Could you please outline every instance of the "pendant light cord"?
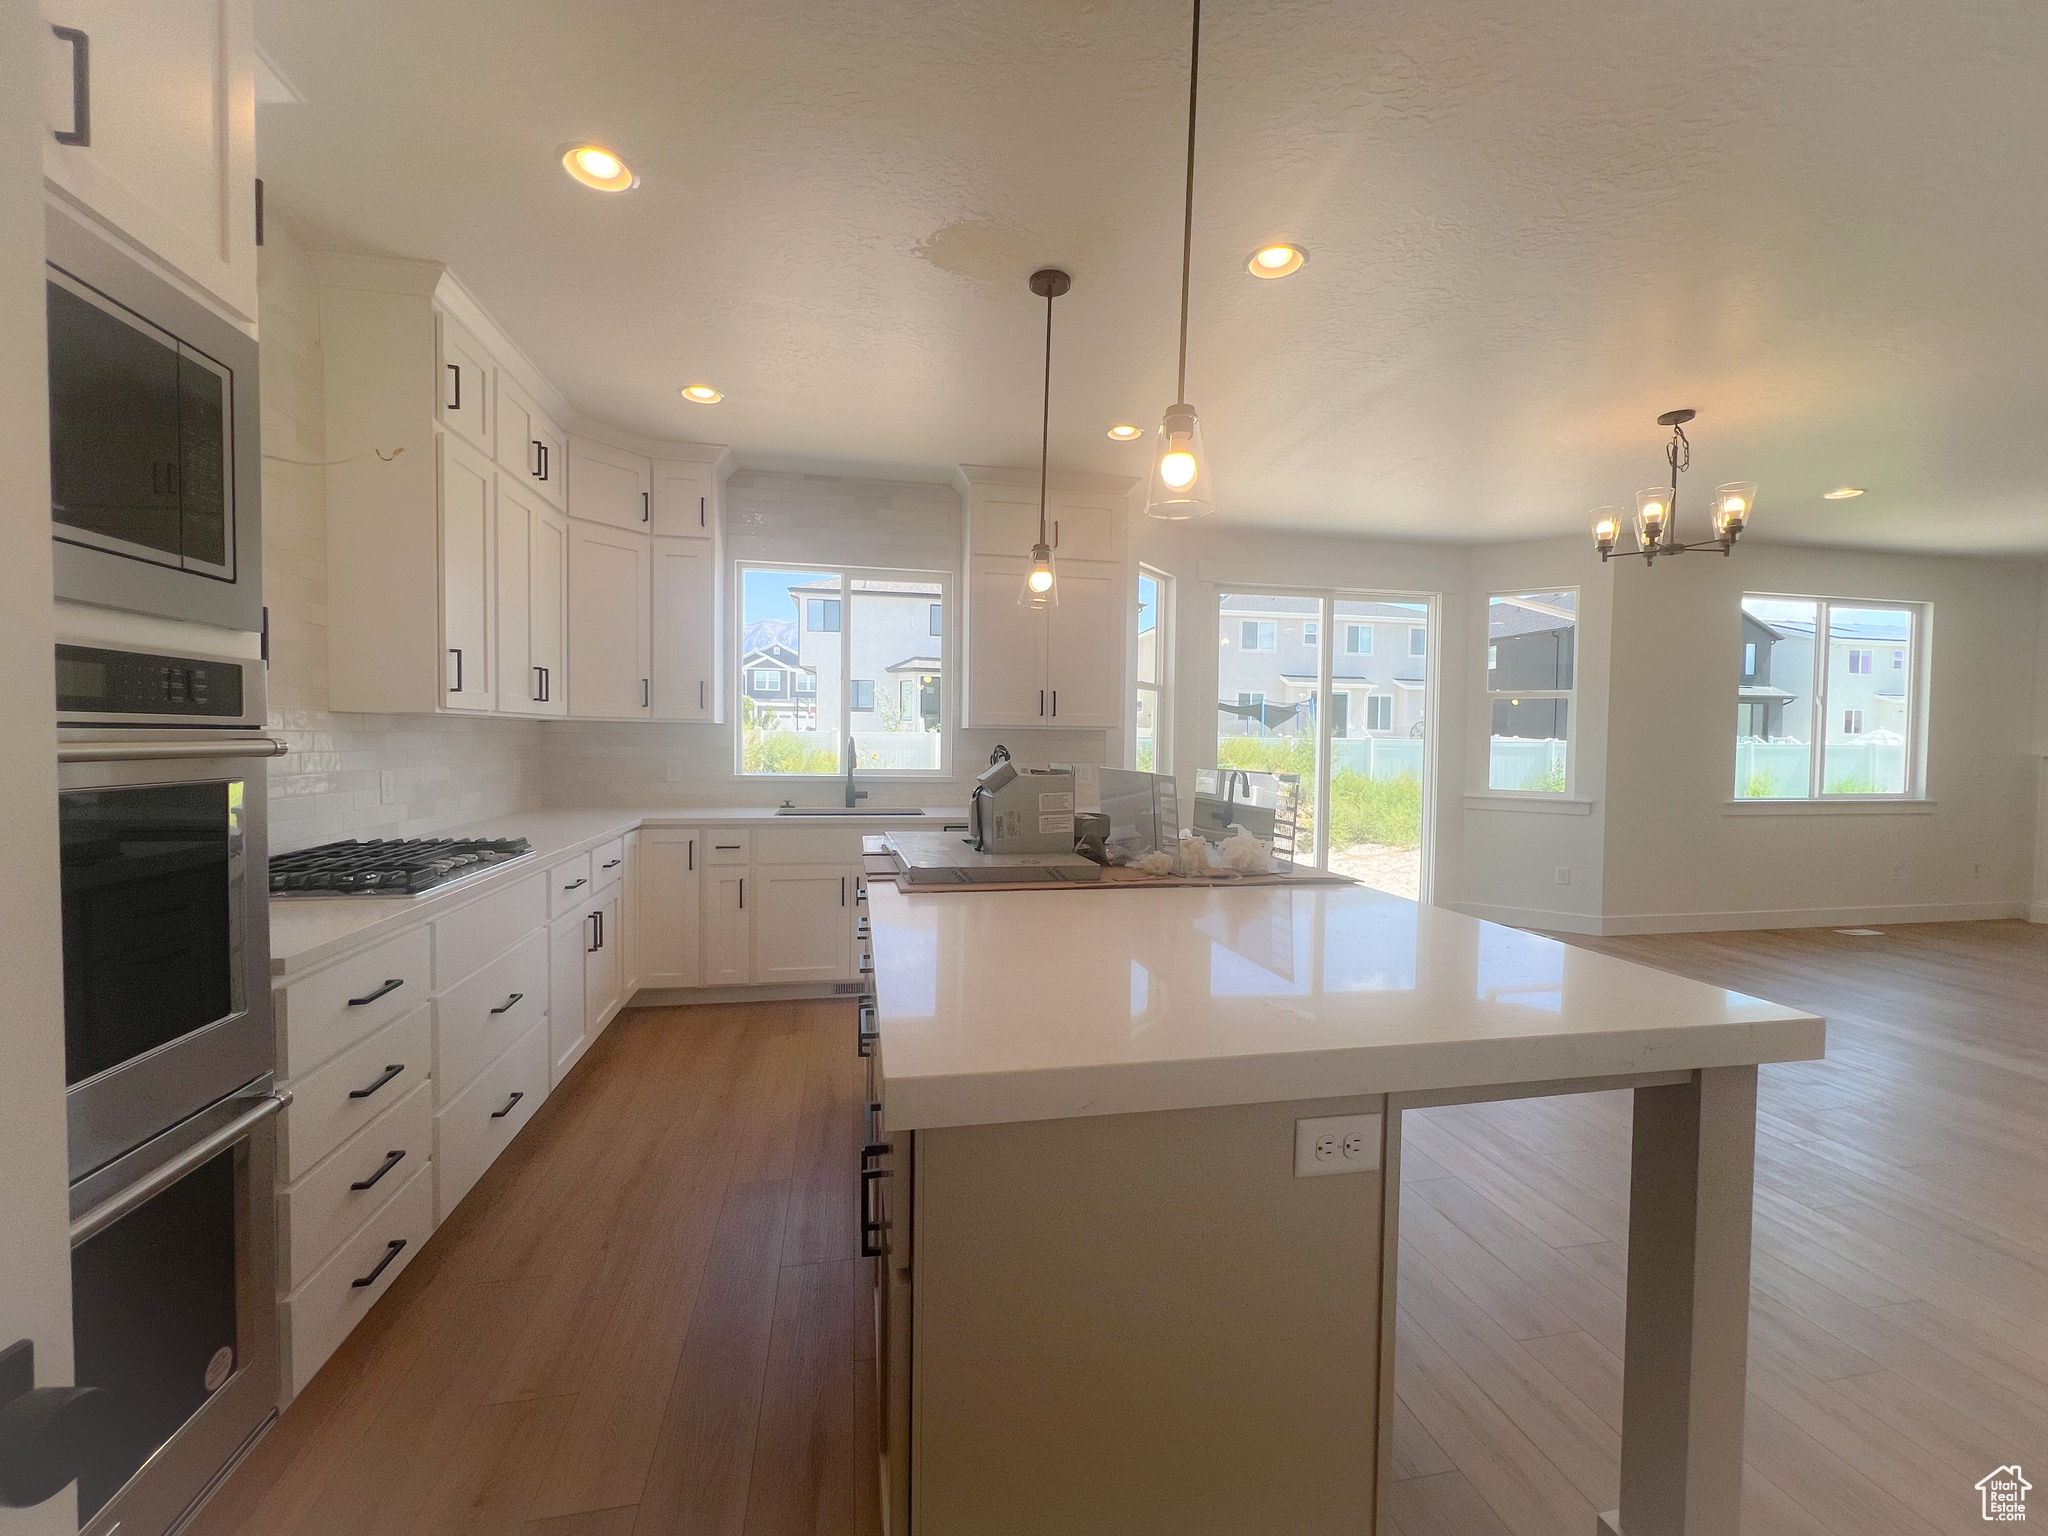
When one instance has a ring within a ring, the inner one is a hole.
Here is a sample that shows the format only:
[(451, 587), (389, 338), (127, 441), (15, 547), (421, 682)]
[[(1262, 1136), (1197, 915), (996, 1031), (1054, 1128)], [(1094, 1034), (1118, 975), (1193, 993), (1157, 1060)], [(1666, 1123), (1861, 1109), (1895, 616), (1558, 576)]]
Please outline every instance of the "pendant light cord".
[(1038, 543), (1042, 546), (1047, 544), (1047, 510), (1049, 463), (1049, 414), (1053, 311), (1054, 294), (1048, 290), (1046, 297), (1047, 306), (1045, 356), (1045, 373), (1042, 421), (1040, 525)]
[(1180, 318), (1180, 337), (1177, 402), (1185, 405), (1185, 382), (1190, 284), (1196, 141), (1196, 117), (1198, 82), (1200, 21), (1201, 0), (1193, 0), (1193, 19), (1190, 68), (1190, 94), (1184, 227), (1183, 272)]

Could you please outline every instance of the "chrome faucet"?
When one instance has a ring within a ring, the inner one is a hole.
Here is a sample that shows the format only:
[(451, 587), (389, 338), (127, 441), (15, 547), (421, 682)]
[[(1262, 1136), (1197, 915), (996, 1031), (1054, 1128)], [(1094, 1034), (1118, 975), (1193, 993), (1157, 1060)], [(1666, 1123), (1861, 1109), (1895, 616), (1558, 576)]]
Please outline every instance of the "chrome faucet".
[(868, 798), (868, 792), (856, 788), (854, 776), (856, 753), (854, 742), (850, 733), (846, 745), (846, 764), (845, 807), (850, 810), (857, 809), (857, 803)]

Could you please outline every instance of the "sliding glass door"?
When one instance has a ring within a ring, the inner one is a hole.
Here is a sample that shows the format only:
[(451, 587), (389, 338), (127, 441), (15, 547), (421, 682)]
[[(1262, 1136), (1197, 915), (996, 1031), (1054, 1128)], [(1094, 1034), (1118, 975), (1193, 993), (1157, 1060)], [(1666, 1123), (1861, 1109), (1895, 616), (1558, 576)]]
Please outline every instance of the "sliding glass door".
[(1434, 599), (1409, 594), (1292, 591), (1230, 591), (1219, 595), (1216, 764), (1220, 767), (1299, 774), (1304, 794), (1303, 852), (1313, 849), (1315, 862), (1381, 890), (1420, 899), (1427, 886), (1424, 878), (1435, 640)]

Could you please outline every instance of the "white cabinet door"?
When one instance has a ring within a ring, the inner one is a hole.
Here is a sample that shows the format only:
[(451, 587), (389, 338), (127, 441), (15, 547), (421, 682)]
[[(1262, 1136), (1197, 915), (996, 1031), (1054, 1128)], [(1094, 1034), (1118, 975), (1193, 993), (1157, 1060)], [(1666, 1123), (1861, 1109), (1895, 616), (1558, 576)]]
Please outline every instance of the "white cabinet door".
[(712, 533), (714, 479), (712, 465), (678, 461), (655, 461), (652, 466), (651, 532), (657, 536), (710, 540)]
[(694, 829), (647, 828), (643, 833), (640, 873), (640, 902), (635, 944), (640, 984), (648, 988), (683, 988), (701, 985), (700, 833)]
[(1122, 700), (1118, 685), (1122, 674), (1121, 566), (1088, 565), (1072, 562), (1059, 567), (1059, 605), (1047, 615), (1048, 726), (1110, 729), (1120, 722)]
[(489, 463), (446, 433), (437, 437), (439, 448), (440, 553), (442, 584), (442, 624), (443, 706), (453, 710), (488, 711), (495, 706), (490, 620), (492, 605), (493, 473)]
[[(1049, 493), (1046, 510), (1047, 538), (1057, 558), (1108, 561), (1121, 560), (1126, 502), (1121, 495), (1111, 492), (1053, 491)], [(1027, 559), (1038, 538), (1039, 506), (1036, 489), (986, 487), (975, 491), (972, 519), (972, 552), (977, 555), (1008, 555)]]
[(591, 926), (580, 910), (555, 920), (550, 926), (549, 1049), (551, 1086), (559, 1083), (580, 1058), (588, 1043), (585, 1021), (585, 953)]
[(751, 871), (745, 866), (710, 866), (703, 871), (702, 984), (706, 986), (742, 985), (752, 982)]
[[(52, 184), (249, 321), (256, 319), (256, 249), (254, 243), (255, 118), (253, 0), (43, 0), (43, 170)], [(84, 128), (85, 142), (59, 141)], [(60, 38), (51, 27), (82, 35)]]
[(713, 718), (717, 616), (714, 546), (708, 540), (659, 538), (653, 539), (653, 654), (652, 715), (660, 720), (708, 721)]
[(763, 984), (839, 980), (852, 976), (852, 934), (853, 878), (844, 864), (819, 866), (756, 865), (754, 872), (754, 981)]
[(446, 314), (436, 311), (439, 356), (437, 416), (441, 423), (490, 456), (493, 448), (492, 412), (490, 399), (492, 367), (488, 353), (479, 341)]
[(628, 1004), (638, 989), (641, 958), (641, 930), (642, 910), (640, 869), (644, 858), (642, 831), (635, 830), (625, 834), (619, 896), (619, 930), (618, 941), (621, 1001)]
[(650, 541), (643, 535), (571, 520), (569, 574), (569, 709), (575, 716), (591, 718), (647, 718), (650, 708)]
[(520, 385), (500, 368), (495, 375), (497, 406), (495, 426), (496, 450), (499, 465), (550, 504), (559, 507), (566, 505), (566, 437), (548, 415), (532, 401)]
[(621, 899), (618, 888), (614, 888), (606, 898), (592, 902), (586, 921), (585, 979), (584, 988), (586, 1027), (592, 1038), (596, 1037), (615, 1014), (621, 1002), (622, 972), (619, 947)]
[(540, 696), (535, 713), (559, 717), (567, 715), (566, 640), (568, 609), (569, 525), (566, 516), (550, 508), (539, 508), (532, 519), (529, 546), (529, 665), (536, 670)]
[(1050, 704), (1046, 674), (1047, 619), (1044, 614), (1019, 606), (1017, 600), (1028, 562), (1022, 558), (977, 557), (971, 562), (969, 579), (968, 690), (965, 722), (974, 727), (1026, 726), (1047, 723)]
[(563, 638), (566, 625), (568, 524), (565, 516), (544, 504), (521, 481), (501, 470), (498, 475), (496, 508), (498, 707), (501, 712), (545, 716), (567, 714), (567, 682), (562, 669)]
[(647, 458), (589, 439), (574, 436), (570, 441), (570, 489), (568, 505), (572, 517), (644, 533), (650, 526), (651, 467)]

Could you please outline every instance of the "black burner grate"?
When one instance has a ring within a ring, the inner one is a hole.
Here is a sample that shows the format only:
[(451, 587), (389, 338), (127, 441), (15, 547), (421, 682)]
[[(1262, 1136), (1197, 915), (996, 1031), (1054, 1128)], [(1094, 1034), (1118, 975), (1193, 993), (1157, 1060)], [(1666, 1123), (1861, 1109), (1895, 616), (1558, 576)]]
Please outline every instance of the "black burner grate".
[(348, 840), (272, 856), (269, 861), (269, 888), (272, 894), (343, 894), (412, 895), (530, 853), (530, 843), (524, 838), (508, 839), (392, 839)]

